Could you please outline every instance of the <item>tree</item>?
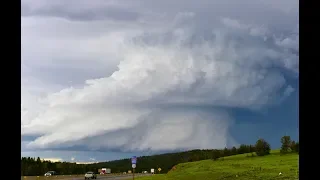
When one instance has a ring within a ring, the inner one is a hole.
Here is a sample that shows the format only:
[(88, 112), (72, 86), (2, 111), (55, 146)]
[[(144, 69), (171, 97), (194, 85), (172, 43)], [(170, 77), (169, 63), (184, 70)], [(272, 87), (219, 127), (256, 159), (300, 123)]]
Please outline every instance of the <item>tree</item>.
[(226, 156), (230, 156), (231, 154), (231, 152), (226, 146), (223, 151), (223, 156), (225, 157)]
[(258, 139), (255, 145), (256, 154), (259, 156), (262, 156), (270, 154), (270, 149), (271, 151), (270, 145), (269, 143), (264, 140), (265, 139), (259, 138), (261, 139)]
[(293, 152), (297, 152), (299, 155), (299, 142), (294, 143), (296, 142), (294, 141), (292, 141), (291, 146), (291, 148)]
[(238, 154), (250, 153), (251, 151), (251, 145), (249, 146), (250, 145), (241, 144), (239, 148), (238, 149), (237, 155)]
[(221, 151), (214, 149), (212, 153), (212, 159), (215, 160), (219, 159), (220, 157), (220, 152)]
[(255, 146), (251, 145), (249, 145), (249, 152), (256, 152), (256, 150)]
[(291, 148), (292, 152), (296, 152), (296, 143), (293, 139), (293, 141), (291, 141), (290, 146), (290, 150)]
[(234, 155), (238, 154), (237, 153), (237, 148), (233, 146), (231, 150), (231, 154)]
[(290, 136), (284, 136), (281, 138), (281, 142), (282, 144), (280, 152), (282, 153), (286, 153), (291, 152), (291, 147), (290, 149), (291, 144), (291, 140)]

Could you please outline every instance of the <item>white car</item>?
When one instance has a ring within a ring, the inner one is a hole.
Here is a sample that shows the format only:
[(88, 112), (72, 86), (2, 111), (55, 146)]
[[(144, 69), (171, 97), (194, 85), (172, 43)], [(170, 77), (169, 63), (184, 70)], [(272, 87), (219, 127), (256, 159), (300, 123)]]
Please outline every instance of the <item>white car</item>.
[(85, 179), (97, 179), (97, 175), (93, 172), (87, 172), (85, 175)]
[(46, 176), (52, 176), (56, 174), (56, 172), (54, 171), (48, 171), (48, 172), (43, 175)]

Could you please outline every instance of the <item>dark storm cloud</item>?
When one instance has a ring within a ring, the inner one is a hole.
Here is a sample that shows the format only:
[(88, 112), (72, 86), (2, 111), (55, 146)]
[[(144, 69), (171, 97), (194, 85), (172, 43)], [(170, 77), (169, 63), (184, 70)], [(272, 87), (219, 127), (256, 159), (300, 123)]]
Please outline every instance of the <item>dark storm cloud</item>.
[[(26, 148), (47, 150), (52, 149), (98, 151), (163, 151), (193, 148), (221, 148), (228, 144), (236, 145), (229, 133), (229, 126), (232, 126), (232, 118), (225, 114), (225, 110), (231, 107), (247, 109), (259, 106), (266, 107), (270, 100), (278, 99), (279, 94), (290, 94), (293, 90), (283, 70), (287, 70), (298, 78), (299, 54), (298, 46), (299, 40), (297, 10), (296, 2), (286, 0), (276, 1), (243, 0), (199, 1), (183, 0), (170, 1), (126, 0), (112, 1), (88, 0), (71, 1), (22, 0), (23, 34), (22, 58), (29, 68), (28, 72), (38, 71), (25, 77), (25, 87), (36, 89), (40, 86), (48, 87), (53, 84), (66, 84), (66, 80), (86, 82), (83, 88), (74, 88), (64, 87), (53, 92), (48, 92), (46, 98), (38, 100), (36, 95), (28, 97), (23, 96), (22, 134), (42, 134), (38, 138), (25, 141)], [(30, 79), (35, 76), (46, 83), (30, 83)], [(86, 131), (90, 126), (95, 127), (95, 131)], [(81, 74), (81, 68), (87, 70)], [(48, 76), (53, 73), (55, 77)]]
[(118, 9), (97, 9), (78, 12), (80, 11), (70, 11), (64, 7), (56, 6), (45, 9), (40, 9), (32, 10), (26, 5), (22, 5), (22, 16), (28, 17), (29, 16), (41, 16), (46, 17), (44, 16), (53, 17), (58, 17), (72, 20), (85, 21), (99, 20), (108, 19), (122, 21), (134, 21), (138, 19), (139, 17), (139, 13), (135, 12), (129, 12), (128, 10)]

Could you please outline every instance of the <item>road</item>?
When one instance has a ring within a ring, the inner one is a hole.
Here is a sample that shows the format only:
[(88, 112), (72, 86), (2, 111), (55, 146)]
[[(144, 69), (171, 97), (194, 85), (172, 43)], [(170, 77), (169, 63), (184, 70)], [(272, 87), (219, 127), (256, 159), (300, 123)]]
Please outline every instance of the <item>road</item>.
[[(21, 180), (84, 180), (84, 175), (64, 175), (59, 176), (50, 177), (38, 176), (33, 176), (21, 177)], [(132, 178), (132, 174), (112, 174), (108, 175), (99, 175), (98, 174), (97, 179), (102, 180), (131, 180)], [(135, 174), (135, 177), (148, 176), (153, 175), (151, 174), (146, 174), (138, 173), (140, 174)]]
[[(125, 174), (127, 175), (122, 175), (106, 176), (100, 176), (98, 175), (97, 179), (106, 180), (123, 180), (132, 179), (132, 174)], [(151, 174), (135, 174), (135, 177), (148, 176), (153, 175)], [(84, 177), (79, 178), (81, 177), (77, 178), (63, 179), (66, 180), (84, 180)]]

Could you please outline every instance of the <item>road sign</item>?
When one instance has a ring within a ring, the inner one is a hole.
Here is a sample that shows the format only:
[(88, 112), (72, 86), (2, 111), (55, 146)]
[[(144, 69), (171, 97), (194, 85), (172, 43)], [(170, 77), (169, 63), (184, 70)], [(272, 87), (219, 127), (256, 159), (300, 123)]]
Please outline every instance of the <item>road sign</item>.
[(132, 164), (132, 168), (136, 168), (136, 164)]
[(138, 157), (134, 156), (131, 158), (131, 162), (132, 164), (136, 164), (137, 160), (137, 158)]
[(161, 170), (161, 168), (158, 168), (159, 173)]

